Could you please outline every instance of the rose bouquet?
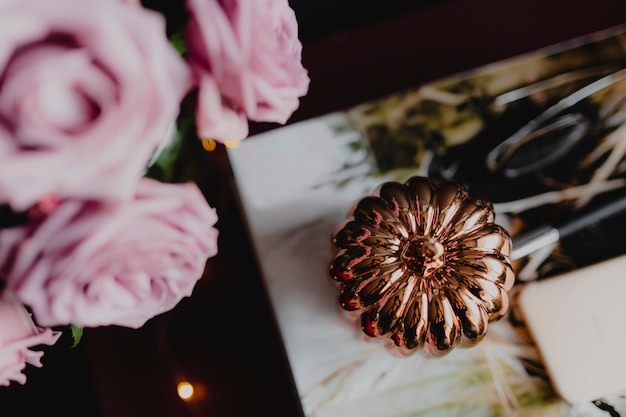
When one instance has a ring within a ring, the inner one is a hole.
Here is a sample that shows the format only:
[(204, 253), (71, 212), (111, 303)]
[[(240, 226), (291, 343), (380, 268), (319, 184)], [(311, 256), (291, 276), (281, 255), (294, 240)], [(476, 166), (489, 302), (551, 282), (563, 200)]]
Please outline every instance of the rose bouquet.
[(0, 385), (26, 382), (23, 370), (27, 364), (40, 367), (45, 345), (53, 345), (63, 331), (72, 331), (77, 340), (81, 328), (114, 325), (138, 328), (151, 318), (172, 309), (183, 298), (190, 295), (203, 274), (206, 261), (217, 253), (217, 215), (194, 180), (193, 172), (201, 168), (201, 140), (238, 141), (247, 137), (249, 120), (284, 123), (298, 107), (300, 98), (308, 91), (309, 78), (301, 63), (301, 44), (297, 35), (297, 21), (286, 0), (190, 0), (175, 2), (104, 0), (0, 0), (0, 235)]

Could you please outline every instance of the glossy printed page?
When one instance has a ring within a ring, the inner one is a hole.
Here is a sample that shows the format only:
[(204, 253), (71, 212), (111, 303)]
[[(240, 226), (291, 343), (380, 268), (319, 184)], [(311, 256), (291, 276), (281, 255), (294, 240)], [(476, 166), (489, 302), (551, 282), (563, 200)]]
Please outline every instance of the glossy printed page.
[[(241, 205), (280, 330), (306, 417), (439, 415), (490, 416), (502, 415), (603, 416), (602, 408), (624, 413), (626, 406), (618, 393), (597, 402), (572, 405), (562, 401), (552, 389), (540, 356), (516, 308), (516, 295), (527, 280), (543, 279), (626, 252), (625, 246), (619, 244), (623, 221), (611, 220), (610, 227), (594, 227), (514, 261), (518, 281), (510, 292), (511, 307), (506, 317), (490, 325), (488, 334), (478, 345), (436, 358), (417, 353), (402, 358), (393, 354), (382, 344), (365, 338), (358, 323), (347, 319), (338, 305), (339, 290), (329, 277), (329, 264), (335, 254), (331, 238), (357, 201), (386, 181), (404, 181), (415, 175), (462, 182), (472, 194), (493, 202), (495, 221), (514, 238), (536, 227), (573, 218), (619, 194), (624, 185), (623, 101), (625, 88), (620, 71), (626, 61), (624, 28), (616, 28), (435, 82), (379, 100), (258, 135), (228, 151)], [(501, 155), (502, 143), (517, 143)], [(497, 160), (497, 168), (490, 168), (489, 158)]]

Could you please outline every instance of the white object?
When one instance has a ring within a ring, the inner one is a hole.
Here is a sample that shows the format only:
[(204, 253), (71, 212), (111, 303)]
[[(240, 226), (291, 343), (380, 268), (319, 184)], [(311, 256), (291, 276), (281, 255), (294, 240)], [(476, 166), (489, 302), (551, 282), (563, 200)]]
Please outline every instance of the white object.
[(534, 339), (540, 352), (554, 388), (562, 398), (571, 403), (578, 403), (599, 399), (604, 396), (626, 391), (626, 256), (622, 255), (605, 261), (548, 279), (527, 284), (520, 293), (519, 304), (529, 331)]

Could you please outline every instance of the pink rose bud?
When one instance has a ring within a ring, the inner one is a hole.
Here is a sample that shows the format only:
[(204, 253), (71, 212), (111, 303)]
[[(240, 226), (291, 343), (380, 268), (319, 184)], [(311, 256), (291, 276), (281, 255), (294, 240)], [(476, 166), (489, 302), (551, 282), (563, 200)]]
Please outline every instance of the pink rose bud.
[(41, 329), (34, 324), (30, 314), (20, 301), (0, 298), (0, 386), (8, 386), (12, 380), (23, 385), (26, 381), (26, 377), (22, 372), (27, 363), (37, 367), (42, 367), (41, 358), (45, 352), (30, 350), (30, 348), (40, 345), (53, 345), (60, 336), (60, 332), (54, 332), (50, 329)]
[(285, 123), (299, 105), (299, 98), (308, 93), (309, 77), (301, 62), (302, 46), (298, 38), (298, 26), (294, 11), (290, 8), (287, 0), (186, 0), (191, 17), (187, 29), (187, 39), (190, 55), (190, 63), (199, 87), (199, 92), (196, 118), (200, 137), (226, 141), (244, 139), (248, 133), (247, 119), (256, 121)]

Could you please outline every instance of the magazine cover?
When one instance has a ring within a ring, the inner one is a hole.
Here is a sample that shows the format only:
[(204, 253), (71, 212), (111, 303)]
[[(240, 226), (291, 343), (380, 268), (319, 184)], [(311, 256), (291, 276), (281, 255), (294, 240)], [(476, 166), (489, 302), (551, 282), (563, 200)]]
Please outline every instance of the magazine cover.
[(404, 357), (392, 353), (382, 344), (364, 337), (359, 324), (346, 319), (338, 304), (338, 287), (329, 276), (329, 266), (337, 250), (331, 239), (354, 205), (386, 181), (403, 182), (414, 176), (428, 177), (435, 181), (454, 180), (466, 186), (470, 194), (492, 202), (496, 222), (514, 239), (540, 227), (564, 223), (606, 205), (622, 195), (626, 179), (626, 124), (626, 27), (618, 27), (450, 77), (359, 106), (259, 134), (228, 150), (236, 187), (261, 272), (275, 313), (305, 417), (510, 416), (626, 416), (626, 399), (618, 392), (597, 400), (573, 404), (563, 400), (554, 389), (541, 356), (516, 307), (516, 295), (529, 282), (543, 280), (626, 253), (626, 218), (619, 208), (595, 222), (518, 256), (512, 263), (516, 275), (507, 315), (489, 325), (489, 332), (477, 346), (456, 349), (439, 358), (417, 352)]

